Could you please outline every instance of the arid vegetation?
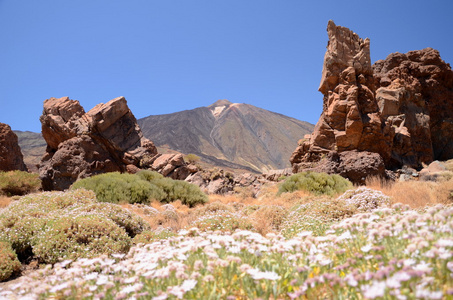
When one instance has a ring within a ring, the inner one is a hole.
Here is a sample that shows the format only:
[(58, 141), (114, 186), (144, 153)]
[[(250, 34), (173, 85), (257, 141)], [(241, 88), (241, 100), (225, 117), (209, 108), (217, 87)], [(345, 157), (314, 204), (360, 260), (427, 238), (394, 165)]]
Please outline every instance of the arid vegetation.
[(23, 195), (34, 192), (38, 191), (41, 186), (41, 183), (39, 179), (37, 174), (25, 172), (26, 171), (11, 171), (7, 172), (0, 172), (0, 195), (12, 196), (17, 195)]
[(179, 200), (184, 204), (192, 207), (198, 204), (207, 202), (207, 196), (196, 186), (183, 181), (165, 178), (160, 174), (153, 171), (143, 170), (135, 175), (131, 174), (122, 174), (115, 172), (98, 175), (80, 180), (73, 184), (72, 189), (76, 189), (83, 188), (94, 191), (98, 200), (103, 202), (120, 203), (140, 203), (149, 204), (150, 200), (155, 200), (168, 203)]
[[(239, 299), (284, 299), (343, 298), (372, 299), (381, 297), (406, 299), (419, 298), (434, 299), (447, 298), (452, 291), (453, 210), (452, 205), (453, 180), (446, 178), (437, 182), (399, 182), (390, 184), (374, 178), (368, 180), (368, 187), (353, 187), (343, 182), (348, 191), (339, 190), (321, 194), (327, 185), (313, 185), (313, 181), (336, 182), (333, 176), (314, 173), (310, 175), (311, 184), (283, 192), (281, 187), (295, 182), (295, 177), (288, 177), (282, 182), (265, 186), (255, 198), (243, 193), (228, 195), (211, 195), (206, 202), (190, 202), (191, 194), (196, 200), (198, 195), (189, 193), (185, 202), (179, 199), (148, 196), (145, 201), (127, 201), (134, 193), (117, 195), (103, 192), (74, 188), (79, 185), (88, 188), (116, 181), (108, 187), (127, 189), (132, 178), (141, 184), (164, 180), (158, 173), (146, 172), (131, 177), (116, 173), (93, 177), (75, 184), (70, 191), (37, 193), (15, 198), (3, 196), (0, 214), (0, 231), (1, 281), (20, 273), (20, 266), (37, 260), (39, 269), (18, 279), (22, 284), (0, 288), (0, 296), (14, 299), (26, 295), (48, 298), (101, 298), (186, 299), (230, 298)], [(108, 202), (109, 195), (115, 199)]]

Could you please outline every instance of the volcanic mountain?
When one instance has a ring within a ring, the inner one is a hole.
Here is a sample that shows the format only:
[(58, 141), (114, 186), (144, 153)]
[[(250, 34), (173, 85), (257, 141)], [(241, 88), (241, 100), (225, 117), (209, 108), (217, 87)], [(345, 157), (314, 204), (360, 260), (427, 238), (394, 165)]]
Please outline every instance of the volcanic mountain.
[(315, 125), (247, 104), (232, 103), (227, 100), (220, 100), (207, 107), (202, 107), (164, 115), (153, 115), (137, 120), (145, 137), (153, 141), (156, 146), (160, 147), (164, 146), (186, 154), (192, 153), (201, 157), (204, 161), (219, 166), (244, 169), (257, 172), (290, 167), (289, 161), (292, 151), (297, 145), (297, 141), (313, 131)]

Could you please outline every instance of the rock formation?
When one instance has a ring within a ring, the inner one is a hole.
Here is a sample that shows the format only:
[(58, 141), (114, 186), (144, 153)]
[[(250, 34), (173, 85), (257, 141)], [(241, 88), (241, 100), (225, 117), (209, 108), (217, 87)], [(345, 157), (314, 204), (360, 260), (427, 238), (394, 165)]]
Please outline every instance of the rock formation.
[(264, 177), (249, 173), (234, 174), (221, 169), (216, 168), (212, 170), (204, 170), (189, 175), (186, 179), (187, 182), (194, 184), (200, 187), (202, 191), (208, 194), (230, 194), (234, 192), (245, 194), (251, 197), (255, 197), (264, 183), (269, 181), (264, 178)]
[(18, 142), (18, 138), (16, 134), (12, 131), (10, 126), (4, 123), (0, 123), (0, 171), (9, 171), (16, 170), (27, 171), (27, 168), (23, 160), (23, 156), (20, 148)]
[(44, 110), (40, 120), (42, 124), (42, 134), (47, 143), (47, 149), (39, 167), (40, 178), (43, 182), (43, 190), (65, 190), (78, 179), (102, 173), (116, 171), (125, 172), (139, 166), (141, 160), (145, 157), (152, 157), (156, 155), (157, 151), (153, 143), (144, 137), (133, 114), (128, 107), (124, 96), (114, 99), (105, 104), (99, 104), (86, 113), (78, 101), (65, 98), (50, 98), (44, 102)]
[(294, 172), (311, 169), (345, 174), (345, 170), (355, 165), (354, 176), (344, 175), (358, 183), (363, 183), (365, 178), (370, 175), (385, 175), (384, 165), (387, 169), (399, 168), (405, 165), (418, 168), (422, 162), (429, 163), (435, 159), (445, 159), (453, 157), (453, 129), (453, 73), (449, 65), (442, 61), (438, 52), (430, 48), (405, 54), (396, 53), (388, 56), (386, 60), (380, 61), (371, 66), (369, 38), (364, 40), (347, 28), (335, 25), (333, 21), (329, 21), (327, 29), (329, 40), (325, 56), (321, 82), (319, 90), (323, 95), (323, 111), (312, 135), (301, 143), (293, 153), (290, 159)]
[(402, 165), (407, 165), (418, 168), (421, 162), (428, 164), (435, 160), (445, 160), (453, 158), (453, 74), (450, 65), (442, 60), (438, 51), (430, 48), (417, 51), (411, 51), (406, 54), (396, 53), (390, 54), (385, 60), (377, 61), (373, 66), (376, 89), (376, 100), (381, 114), (388, 124), (395, 129), (391, 152), (391, 160), (386, 164), (390, 167), (398, 167)]

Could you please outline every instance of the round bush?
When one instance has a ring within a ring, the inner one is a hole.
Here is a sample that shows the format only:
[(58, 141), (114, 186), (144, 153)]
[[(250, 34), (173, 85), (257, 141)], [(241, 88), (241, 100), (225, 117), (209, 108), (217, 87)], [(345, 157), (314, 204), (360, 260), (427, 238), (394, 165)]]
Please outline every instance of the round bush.
[(0, 282), (8, 279), (14, 274), (20, 272), (21, 265), (14, 250), (11, 247), (9, 243), (5, 242), (0, 242)]
[(198, 204), (202, 204), (208, 202), (208, 197), (202, 192), (198, 186), (189, 183), (184, 181), (178, 180), (174, 180), (170, 178), (165, 178), (160, 174), (156, 172), (147, 170), (143, 170), (135, 174), (142, 179), (147, 181), (161, 189), (162, 189), (165, 195), (162, 199), (156, 199), (167, 203), (179, 200), (184, 204), (193, 207)]
[[(140, 217), (114, 204), (97, 202), (94, 192), (81, 189), (64, 192), (49, 192), (24, 196), (0, 212), (0, 241), (7, 241), (16, 252), (20, 261), (25, 261), (39, 253), (42, 262), (54, 262), (61, 253), (76, 251), (76, 256), (87, 256), (103, 254), (106, 249), (99, 247), (103, 244), (108, 245), (112, 251), (124, 252), (128, 249), (124, 245), (124, 238), (130, 245), (130, 239), (144, 231), (150, 229), (149, 225)], [(96, 229), (98, 225), (99, 230), (91, 247), (84, 247), (78, 241), (70, 240), (79, 233)], [(73, 227), (64, 229), (69, 236), (64, 243), (63, 233), (56, 237), (44, 235), (43, 233), (51, 231), (54, 233), (55, 226), (64, 226), (59, 223), (69, 222), (68, 220), (77, 220), (76, 224), (71, 221)], [(48, 241), (58, 239), (64, 246), (55, 246), (56, 241), (50, 246), (46, 245)], [(77, 247), (72, 250), (61, 250), (66, 245)], [(62, 252), (55, 252), (52, 247)], [(99, 222), (95, 220), (104, 220)]]
[(312, 231), (315, 236), (324, 235), (326, 230), (328, 230), (333, 223), (352, 216), (358, 211), (355, 206), (345, 201), (341, 201), (337, 199), (325, 198), (294, 206), (291, 210), (285, 217), (280, 227), (283, 235), (288, 238), (291, 238), (301, 231)]
[(144, 203), (149, 204), (152, 199), (167, 203), (179, 200), (184, 204), (192, 207), (198, 204), (208, 202), (207, 196), (200, 190), (198, 186), (183, 181), (166, 178), (156, 172), (148, 171), (141, 171), (136, 174), (122, 174), (115, 172), (92, 176), (92, 177), (79, 180), (72, 185), (71, 189), (83, 188), (94, 191), (98, 200), (104, 202), (118, 203), (122, 202), (135, 203)]
[(136, 175), (142, 179), (148, 181), (148, 182), (152, 182), (153, 180), (160, 179), (164, 178), (165, 177), (161, 174), (155, 171), (146, 170), (142, 170), (136, 173)]
[(352, 187), (351, 182), (337, 174), (331, 175), (325, 173), (305, 172), (295, 174), (289, 177), (283, 182), (280, 184), (278, 194), (279, 195), (286, 192), (293, 192), (299, 190), (303, 190), (307, 191), (316, 195), (326, 195), (333, 196), (344, 192)]
[(94, 215), (87, 215), (74, 218), (70, 217), (64, 217), (48, 222), (46, 230), (39, 233), (34, 239), (33, 251), (40, 262), (52, 264), (62, 260), (71, 259), (76, 259), (80, 257), (86, 257), (90, 258), (103, 254), (124, 253), (129, 250), (131, 239), (124, 230), (116, 225), (113, 221)]
[(68, 212), (66, 215), (76, 216), (78, 215), (93, 214), (104, 217), (107, 219), (111, 220), (120, 227), (124, 229), (128, 234), (132, 238), (143, 231), (147, 230), (150, 228), (148, 223), (143, 219), (139, 216), (117, 205), (109, 203), (94, 203), (87, 205), (78, 207)]
[(390, 197), (385, 195), (381, 191), (377, 191), (369, 188), (361, 187), (355, 190), (349, 190), (339, 197), (338, 200), (354, 205), (358, 211), (363, 212), (368, 212), (378, 208), (382, 206), (388, 206), (390, 203)]
[(119, 203), (123, 202), (132, 203), (149, 203), (150, 199), (155, 199), (160, 201), (165, 198), (165, 194), (161, 188), (147, 181), (140, 178), (139, 176), (131, 174), (123, 174), (116, 172), (112, 172), (94, 176), (76, 181), (71, 187), (71, 189), (78, 189), (82, 188), (94, 191), (98, 200), (102, 202)]

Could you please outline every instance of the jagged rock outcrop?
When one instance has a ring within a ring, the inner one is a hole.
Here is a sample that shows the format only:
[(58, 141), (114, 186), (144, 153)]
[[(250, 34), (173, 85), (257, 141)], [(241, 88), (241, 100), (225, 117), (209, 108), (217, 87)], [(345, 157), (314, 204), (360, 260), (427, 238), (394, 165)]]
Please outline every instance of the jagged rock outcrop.
[(65, 190), (78, 179), (101, 173), (117, 171), (126, 172), (128, 165), (139, 166), (142, 158), (156, 155), (157, 151), (153, 143), (144, 137), (133, 114), (128, 107), (126, 99), (121, 97), (112, 100), (105, 104), (99, 104), (86, 113), (78, 101), (65, 97), (61, 98), (50, 98), (44, 102), (44, 110), (40, 120), (42, 124), (42, 134), (47, 143), (46, 153), (43, 157), (39, 169), (40, 177), (43, 183), (43, 190)]
[[(435, 159), (445, 159), (453, 157), (453, 141), (450, 137), (453, 133), (453, 73), (449, 65), (442, 61), (438, 52), (430, 48), (405, 54), (395, 53), (371, 66), (370, 57), (370, 39), (364, 40), (347, 28), (336, 26), (333, 21), (329, 21), (327, 29), (329, 40), (325, 56), (321, 82), (319, 90), (323, 95), (323, 111), (312, 135), (297, 147), (290, 159), (294, 172), (327, 164), (338, 164), (338, 157), (355, 157), (355, 165), (366, 165), (370, 161), (377, 161), (375, 155), (379, 155), (387, 169), (399, 168), (405, 165), (418, 168), (422, 163), (429, 163)], [(372, 168), (365, 173), (369, 174), (385, 176), (385, 172), (380, 163), (374, 163)], [(362, 176), (347, 176), (355, 182), (363, 184)]]
[(390, 167), (398, 167), (402, 165), (407, 165), (418, 168), (421, 162), (428, 164), (434, 160), (446, 160), (453, 157), (453, 72), (449, 64), (442, 60), (438, 51), (430, 48), (417, 51), (411, 51), (405, 54), (397, 53), (390, 54), (385, 60), (377, 61), (373, 66), (376, 89), (376, 99), (382, 116), (391, 127), (395, 128), (395, 134), (392, 145), (391, 160), (386, 164)]
[(27, 171), (27, 168), (24, 162), (22, 153), (18, 143), (18, 138), (16, 134), (12, 131), (10, 126), (4, 123), (0, 123), (0, 171), (9, 171), (16, 170)]

